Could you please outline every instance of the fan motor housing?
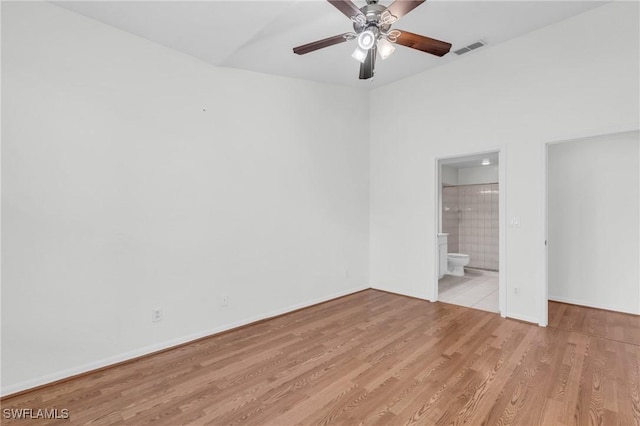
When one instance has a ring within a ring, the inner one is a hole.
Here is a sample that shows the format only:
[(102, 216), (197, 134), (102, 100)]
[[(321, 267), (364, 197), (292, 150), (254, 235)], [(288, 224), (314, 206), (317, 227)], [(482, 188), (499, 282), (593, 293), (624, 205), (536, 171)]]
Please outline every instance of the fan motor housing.
[(366, 21), (364, 24), (360, 22), (354, 21), (353, 25), (354, 31), (358, 34), (370, 27), (375, 27), (384, 32), (387, 32), (391, 26), (390, 24), (381, 24), (381, 15), (388, 9), (384, 6), (377, 4), (377, 0), (372, 0), (366, 5), (359, 9), (365, 17)]

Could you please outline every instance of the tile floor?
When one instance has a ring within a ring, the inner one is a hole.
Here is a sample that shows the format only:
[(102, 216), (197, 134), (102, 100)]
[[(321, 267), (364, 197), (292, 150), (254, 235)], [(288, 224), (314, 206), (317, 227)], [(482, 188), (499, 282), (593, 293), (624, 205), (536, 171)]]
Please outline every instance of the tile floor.
[(459, 305), (492, 312), (499, 312), (498, 287), (498, 272), (496, 272), (465, 268), (465, 276), (461, 277), (446, 275), (438, 281), (439, 287), (438, 301)]

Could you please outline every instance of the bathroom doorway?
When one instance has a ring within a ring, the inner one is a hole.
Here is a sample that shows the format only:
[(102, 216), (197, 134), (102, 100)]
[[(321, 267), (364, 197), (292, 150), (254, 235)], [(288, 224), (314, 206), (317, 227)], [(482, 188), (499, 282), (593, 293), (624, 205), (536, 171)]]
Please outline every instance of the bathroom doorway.
[(437, 162), (437, 194), (437, 227), (436, 300), (449, 303), (502, 314), (506, 303), (501, 290), (504, 286), (501, 279), (501, 264), (503, 234), (504, 198), (502, 192), (504, 171), (499, 150), (465, 155), (439, 158)]

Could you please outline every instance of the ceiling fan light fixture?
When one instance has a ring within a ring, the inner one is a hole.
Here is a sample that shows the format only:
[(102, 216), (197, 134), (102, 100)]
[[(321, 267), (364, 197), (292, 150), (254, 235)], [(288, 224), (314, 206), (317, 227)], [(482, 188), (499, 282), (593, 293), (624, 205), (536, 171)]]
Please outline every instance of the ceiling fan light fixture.
[(380, 22), (385, 25), (390, 25), (394, 23), (399, 19), (395, 16), (388, 11), (390, 10), (386, 10), (381, 14), (380, 18)]
[(364, 63), (366, 59), (367, 55), (367, 50), (363, 50), (358, 45), (355, 50), (352, 54), (352, 57), (361, 63)]
[(353, 31), (322, 39), (293, 48), (293, 54), (302, 55), (355, 39), (357, 44), (356, 50), (352, 53), (352, 57), (361, 63), (359, 75), (359, 80), (372, 80), (375, 72), (375, 64), (378, 51), (382, 59), (388, 58), (395, 50), (396, 44), (440, 57), (448, 53), (452, 47), (450, 43), (402, 30), (390, 30), (391, 25), (426, 1), (424, 0), (385, 0), (390, 6), (379, 4), (379, 0), (366, 0), (367, 5), (360, 7), (356, 5), (355, 0), (325, 0), (352, 21)]
[(385, 38), (380, 38), (378, 41), (377, 46), (377, 50), (383, 60), (390, 56), (394, 51), (395, 50), (395, 46)]
[(359, 34), (357, 41), (359, 48), (363, 50), (368, 50), (372, 48), (375, 44), (376, 40), (376, 36), (372, 30), (366, 30)]

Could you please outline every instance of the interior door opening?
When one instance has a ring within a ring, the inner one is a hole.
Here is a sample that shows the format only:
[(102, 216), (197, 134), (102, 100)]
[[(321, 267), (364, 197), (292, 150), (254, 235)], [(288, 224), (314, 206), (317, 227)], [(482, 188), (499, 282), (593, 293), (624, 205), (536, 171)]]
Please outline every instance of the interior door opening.
[(497, 313), (505, 312), (502, 294), (501, 241), (504, 198), (501, 191), (503, 176), (500, 151), (492, 151), (437, 159), (438, 178), (437, 182), (438, 204), (437, 211), (437, 255), (435, 295), (439, 301)]
[(545, 307), (550, 307), (549, 302), (583, 306), (638, 315), (640, 311), (640, 207), (640, 131), (630, 131), (546, 144), (546, 207), (545, 216), (546, 242), (546, 290)]

